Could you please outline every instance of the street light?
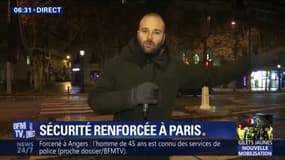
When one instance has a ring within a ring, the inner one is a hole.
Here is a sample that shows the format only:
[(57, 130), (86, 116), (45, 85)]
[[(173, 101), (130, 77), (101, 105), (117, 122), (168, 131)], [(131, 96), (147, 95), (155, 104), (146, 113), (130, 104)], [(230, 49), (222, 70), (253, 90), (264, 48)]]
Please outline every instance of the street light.
[(279, 64), (277, 65), (278, 71), (278, 82), (279, 80), (278, 90), (281, 91), (281, 65)]
[(85, 51), (84, 50), (80, 50), (80, 56), (84, 57), (83, 56), (85, 55)]
[(237, 24), (235, 20), (233, 20), (230, 22), (231, 28), (234, 32), (236, 32), (235, 29)]
[(85, 92), (84, 77), (84, 59), (85, 51), (84, 50), (80, 50), (80, 55), (81, 69), (82, 80), (81, 85), (81, 91), (79, 92), (84, 93)]
[(66, 55), (66, 64), (67, 68), (66, 69), (67, 75), (66, 75), (69, 82), (71, 79), (71, 65), (72, 67), (71, 62), (71, 56), (70, 55)]
[(71, 58), (70, 55), (66, 55), (66, 56), (64, 60), (66, 64), (67, 68), (71, 68), (70, 61)]

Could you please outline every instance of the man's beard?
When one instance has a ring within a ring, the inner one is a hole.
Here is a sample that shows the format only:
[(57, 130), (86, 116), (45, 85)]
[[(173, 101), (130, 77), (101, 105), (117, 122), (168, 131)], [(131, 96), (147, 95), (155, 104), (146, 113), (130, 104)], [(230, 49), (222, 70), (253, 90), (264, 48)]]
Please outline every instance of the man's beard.
[(162, 47), (163, 43), (164, 42), (161, 42), (156, 45), (153, 41), (149, 40), (148, 40), (141, 42), (140, 40), (139, 42), (140, 46), (144, 52), (144, 53), (149, 54), (154, 54), (159, 52)]

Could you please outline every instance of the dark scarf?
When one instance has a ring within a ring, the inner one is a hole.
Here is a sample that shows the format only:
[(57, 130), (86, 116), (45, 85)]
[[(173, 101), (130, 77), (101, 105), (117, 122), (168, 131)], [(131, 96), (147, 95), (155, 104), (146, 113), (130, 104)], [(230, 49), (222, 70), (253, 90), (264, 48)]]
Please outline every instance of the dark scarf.
[(166, 45), (163, 45), (161, 49), (157, 52), (152, 54), (146, 54), (143, 50), (138, 43), (139, 42), (135, 39), (132, 39), (128, 44), (126, 50), (127, 48), (127, 59), (136, 63), (141, 67), (149, 63), (152, 63), (160, 69), (165, 70), (170, 60), (168, 52)]

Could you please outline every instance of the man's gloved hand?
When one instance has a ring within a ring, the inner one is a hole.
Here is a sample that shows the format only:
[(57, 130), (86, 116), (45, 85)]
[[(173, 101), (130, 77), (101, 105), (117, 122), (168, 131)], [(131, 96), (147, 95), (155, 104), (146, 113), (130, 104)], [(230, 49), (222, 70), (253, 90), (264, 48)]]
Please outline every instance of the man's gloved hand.
[(150, 82), (146, 82), (144, 83), (143, 83), (134, 88), (131, 89), (131, 103), (132, 105), (145, 104), (156, 104), (158, 102), (156, 93), (159, 87), (155, 84)]
[(258, 69), (264, 67), (275, 67), (278, 65), (276, 64), (285, 65), (285, 49), (280, 48), (271, 51), (267, 53), (261, 53), (256, 55), (252, 55), (251, 58), (251, 65), (252, 69)]

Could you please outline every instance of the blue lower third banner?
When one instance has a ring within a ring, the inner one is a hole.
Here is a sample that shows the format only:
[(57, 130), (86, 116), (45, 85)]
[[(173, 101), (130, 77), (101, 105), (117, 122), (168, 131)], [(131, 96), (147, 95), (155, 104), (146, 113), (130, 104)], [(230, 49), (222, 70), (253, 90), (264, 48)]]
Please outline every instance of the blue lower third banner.
[[(192, 138), (233, 139), (237, 139), (236, 128), (236, 122), (169, 122), (113, 122), (107, 121), (105, 122), (41, 122), (33, 124), (27, 123), (27, 125), (31, 128), (35, 127), (35, 132), (29, 131), (27, 135), (31, 138), (31, 133), (35, 133), (35, 137), (40, 138), (116, 138), (123, 139), (142, 138), (146, 139), (151, 138)], [(21, 129), (20, 127), (25, 125), (20, 124), (19, 126), (18, 121), (16, 125), (15, 123), (14, 132), (18, 134), (15, 134), (15, 138), (22, 138)]]
[[(11, 156), (24, 156), (28, 155), (47, 156), (109, 156), (152, 155), (168, 156), (173, 155), (237, 155), (240, 150), (237, 140), (187, 140), (147, 139), (108, 139), (82, 139), (80, 140), (63, 139), (59, 140), (1, 140), (0, 143), (1, 150), (0, 151), (0, 155)], [(272, 156), (285, 156), (284, 147), (285, 149), (285, 140), (281, 141), (273, 141), (272, 146)], [(246, 147), (245, 149), (250, 149)]]

